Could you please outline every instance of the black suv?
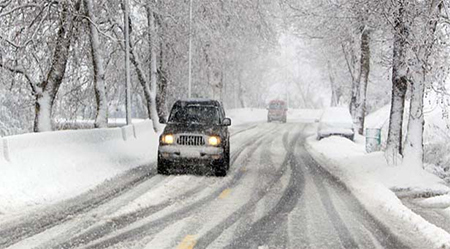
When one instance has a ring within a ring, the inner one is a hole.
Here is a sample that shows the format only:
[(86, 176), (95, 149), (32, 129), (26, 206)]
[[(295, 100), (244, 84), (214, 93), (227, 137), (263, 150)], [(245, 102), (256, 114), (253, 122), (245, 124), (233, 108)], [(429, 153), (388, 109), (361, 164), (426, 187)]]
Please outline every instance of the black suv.
[(174, 103), (164, 131), (160, 137), (158, 152), (158, 157), (157, 170), (159, 174), (168, 174), (178, 169), (186, 169), (199, 170), (206, 167), (212, 169), (215, 176), (225, 176), (229, 168), (230, 158), (230, 147), (228, 126), (231, 126), (231, 120), (225, 117), (224, 109), (219, 101), (206, 99), (190, 99), (188, 100), (179, 100)]

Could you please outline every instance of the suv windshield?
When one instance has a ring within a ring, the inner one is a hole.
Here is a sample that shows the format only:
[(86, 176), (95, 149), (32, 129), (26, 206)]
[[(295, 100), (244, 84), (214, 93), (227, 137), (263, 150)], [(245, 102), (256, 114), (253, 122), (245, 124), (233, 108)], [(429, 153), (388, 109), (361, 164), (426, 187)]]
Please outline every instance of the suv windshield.
[(219, 124), (219, 112), (216, 106), (211, 106), (189, 105), (182, 107), (176, 107), (172, 110), (168, 121), (174, 123), (187, 123), (208, 124)]
[(273, 102), (269, 104), (269, 109), (283, 109), (285, 108), (283, 103), (279, 102)]

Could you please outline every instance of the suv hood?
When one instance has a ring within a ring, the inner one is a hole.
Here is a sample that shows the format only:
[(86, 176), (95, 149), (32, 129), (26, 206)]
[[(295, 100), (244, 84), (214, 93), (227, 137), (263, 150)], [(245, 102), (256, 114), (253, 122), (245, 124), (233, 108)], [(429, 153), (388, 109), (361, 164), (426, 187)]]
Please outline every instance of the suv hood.
[(221, 126), (217, 125), (210, 125), (198, 124), (190, 123), (192, 124), (180, 123), (168, 123), (165, 128), (164, 131), (165, 134), (172, 133), (170, 134), (189, 133), (193, 133), (207, 135), (220, 135), (221, 131)]

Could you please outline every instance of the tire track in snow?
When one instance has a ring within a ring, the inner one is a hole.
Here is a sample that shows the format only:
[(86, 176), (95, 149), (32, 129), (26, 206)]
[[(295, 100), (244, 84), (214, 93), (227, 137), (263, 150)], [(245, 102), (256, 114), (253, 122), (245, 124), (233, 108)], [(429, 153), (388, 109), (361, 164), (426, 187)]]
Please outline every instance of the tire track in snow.
[(330, 196), (330, 195), (323, 182), (323, 177), (319, 176), (319, 174), (316, 167), (308, 167), (309, 171), (312, 175), (313, 181), (317, 188), (320, 196), (320, 199), (332, 224), (334, 227), (344, 248), (359, 248), (359, 246), (355, 239), (343, 221), (335, 207)]
[[(267, 173), (263, 176), (264, 175), (259, 175), (256, 181), (258, 184), (252, 194), (251, 193), (252, 198), (230, 214), (230, 215), (216, 225), (211, 229), (205, 233), (201, 235), (201, 237), (197, 239), (195, 248), (205, 248), (211, 244), (215, 240), (227, 229), (241, 219), (242, 215), (248, 212), (253, 209), (258, 202), (266, 195), (267, 191), (276, 181), (281, 173), (277, 172), (275, 168), (267, 170), (265, 167), (264, 169)], [(270, 156), (270, 152), (271, 146), (264, 146), (261, 155), (260, 161), (268, 167), (272, 167), (273, 163)], [(192, 233), (200, 229), (202, 224), (195, 224), (195, 227), (189, 227), (188, 230)], [(278, 136), (275, 132), (271, 138), (270, 136), (270, 141), (265, 141), (264, 144), (272, 144), (273, 140)], [(289, 131), (284, 133), (283, 138), (287, 138)], [(265, 182), (268, 182), (268, 184), (260, 184)], [(274, 177), (272, 172), (276, 172)], [(268, 176), (269, 172), (272, 175)]]
[[(308, 154), (302, 145), (294, 161), (291, 161), (292, 170), (300, 169), (300, 171), (306, 167), (308, 175), (312, 175), (312, 180), (318, 190), (320, 199), (330, 220), (332, 225), (337, 233), (342, 246), (345, 248), (357, 248), (371, 246), (376, 247), (380, 245), (384, 248), (408, 248), (397, 237), (390, 233), (389, 229), (373, 218), (362, 206), (346, 187), (346, 186), (314, 161)], [(293, 187), (304, 190), (304, 179), (305, 175), (297, 171), (297, 178), (294, 171), (288, 188), (280, 201), (278, 206), (261, 219), (254, 223), (246, 233), (242, 233), (238, 238), (225, 248), (258, 248), (258, 246), (265, 246), (271, 249), (273, 245), (277, 248), (289, 248), (289, 242), (279, 238), (274, 238), (274, 236), (279, 236), (280, 230), (286, 221), (287, 213), (291, 212), (292, 208), (295, 204), (303, 195), (297, 191), (294, 193), (301, 196), (292, 196), (283, 202), (283, 197), (290, 196), (286, 192)], [(376, 240), (370, 244), (360, 245), (342, 219), (332, 200), (328, 191), (324, 184), (324, 180), (334, 188), (331, 190), (342, 189), (346, 192), (344, 195), (338, 191), (348, 210), (352, 210), (353, 218), (357, 217), (357, 221), (369, 232), (370, 237)], [(296, 234), (296, 236), (305, 236), (304, 241), (308, 241), (306, 232), (302, 230), (302, 234)], [(303, 186), (294, 186), (297, 184), (291, 182), (294, 179), (301, 179), (297, 183)], [(307, 243), (301, 245), (307, 247)], [(274, 242), (277, 244), (269, 244)]]
[[(270, 211), (256, 222), (252, 224), (251, 228), (239, 235), (232, 243), (225, 247), (226, 249), (241, 248), (252, 248), (258, 245), (264, 245), (271, 239), (273, 234), (277, 230), (273, 228), (280, 221), (285, 221), (289, 213), (296, 205), (303, 193), (304, 185), (304, 176), (302, 170), (298, 165), (298, 163), (294, 155), (295, 151), (295, 145), (297, 144), (302, 133), (296, 135), (288, 146), (288, 153), (283, 164), (285, 169), (290, 168), (292, 172), (291, 174), (289, 183), (278, 202)], [(286, 240), (284, 247), (289, 243)]]
[[(251, 224), (258, 220), (258, 208), (263, 207), (263, 212), (275, 206), (279, 199), (279, 192), (282, 192), (283, 184), (279, 182), (276, 182), (273, 187), (267, 190), (267, 194), (257, 203), (246, 212), (248, 213), (244, 215), (239, 219), (238, 224), (232, 226), (237, 226), (232, 230), (228, 231), (231, 227), (226, 230), (214, 241), (208, 246), (218, 243), (222, 236), (229, 236), (224, 240), (233, 240), (239, 237), (243, 233), (248, 230), (249, 224)], [(289, 132), (285, 132), (282, 138), (281, 142), (284, 149), (287, 154), (288, 148), (288, 142)], [(260, 163), (267, 161), (269, 164), (272, 163), (272, 158), (266, 155), (261, 158), (262, 162)], [(272, 166), (273, 171), (269, 173), (276, 172), (276, 169)], [(261, 182), (267, 182), (267, 179), (261, 179)], [(279, 180), (287, 175), (283, 175)], [(274, 194), (276, 196), (270, 196)], [(281, 191), (279, 190), (281, 187)]]
[(231, 134), (231, 137), (233, 137), (241, 133), (246, 132), (250, 130), (252, 130), (259, 126), (260, 125), (257, 124), (253, 125), (249, 127), (244, 128), (235, 132)]
[[(96, 240), (100, 240), (104, 237), (125, 227), (141, 219), (146, 218), (168, 207), (172, 204), (181, 199), (186, 199), (192, 196), (205, 186), (200, 185), (196, 188), (183, 195), (177, 197), (175, 201), (165, 202), (160, 205), (142, 209), (136, 212), (124, 215), (114, 218), (102, 225), (94, 227), (64, 243), (58, 244), (52, 248), (70, 248), (85, 245)], [(190, 213), (196, 208), (201, 206), (212, 200), (225, 189), (235, 185), (243, 175), (242, 171), (238, 170), (237, 172), (229, 182), (214, 192), (188, 206), (176, 211), (172, 214), (158, 219), (147, 224), (119, 234), (96, 244), (87, 246), (90, 248), (105, 248), (123, 241), (137, 236), (151, 230), (156, 226), (160, 227), (176, 221), (174, 218), (180, 219)], [(257, 144), (247, 154), (247, 161), (260, 145), (261, 141), (278, 127), (272, 126), (256, 132), (265, 134), (259, 137), (255, 135), (256, 137), (246, 143), (235, 151), (231, 158), (231, 164), (233, 165), (243, 152), (251, 145)]]
[[(156, 175), (155, 164), (151, 166), (143, 166), (132, 169), (98, 186), (94, 189), (90, 191), (70, 199), (62, 201), (50, 206), (46, 207), (45, 211), (32, 212), (28, 213), (26, 219), (17, 219), (1, 224), (0, 233), (0, 248), (8, 247), (23, 240), (34, 236), (47, 230), (72, 220), (76, 216), (88, 212), (113, 199), (126, 193), (138, 185), (152, 178)], [(132, 214), (122, 219), (130, 221), (151, 211), (145, 210)], [(230, 136), (234, 137), (237, 135), (254, 129), (258, 125), (254, 125), (237, 131)], [(154, 209), (153, 213), (162, 207), (159, 206)]]
[[(357, 217), (358, 223), (368, 231), (377, 241), (373, 243), (378, 243), (384, 248), (409, 248), (398, 238), (390, 232), (389, 228), (385, 227), (382, 223), (378, 221), (370, 214), (367, 211), (346, 186), (346, 185), (333, 175), (323, 168), (305, 151), (302, 155), (303, 160), (309, 165), (308, 170), (311, 175), (316, 186), (319, 191), (320, 198), (341, 241), (344, 248), (358, 248), (360, 247), (337, 210), (324, 183), (324, 179), (333, 189), (335, 194), (345, 203), (347, 210), (351, 210), (353, 218)], [(364, 247), (368, 245), (363, 245)]]
[(2, 225), (0, 229), (0, 248), (5, 248), (25, 239), (40, 233), (46, 230), (70, 220), (75, 216), (89, 211), (102, 204), (116, 197), (125, 193), (137, 185), (153, 177), (155, 172), (154, 167), (145, 166), (141, 166), (128, 171), (123, 175), (114, 178), (100, 185), (93, 190), (81, 195), (68, 200), (62, 201), (55, 205), (49, 207), (42, 211), (28, 214), (29, 218), (23, 221), (14, 220)]

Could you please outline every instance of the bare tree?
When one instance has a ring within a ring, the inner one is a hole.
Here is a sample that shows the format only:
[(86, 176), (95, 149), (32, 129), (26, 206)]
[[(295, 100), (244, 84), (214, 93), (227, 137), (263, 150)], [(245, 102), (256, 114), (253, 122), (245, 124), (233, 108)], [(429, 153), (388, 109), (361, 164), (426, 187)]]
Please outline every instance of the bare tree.
[[(123, 65), (123, 22), (121, 5), (110, 1), (83, 0), (83, 15), (77, 14), (81, 0), (75, 2), (64, 1), (32, 1), (25, 4), (15, 1), (6, 1), (0, 7), (0, 69), (4, 72), (0, 90), (6, 89), (6, 82), (11, 83), (13, 89), (24, 93), (20, 98), (28, 109), (23, 115), (34, 119), (34, 131), (52, 130), (52, 122), (66, 122), (82, 119), (95, 119), (97, 128), (106, 126), (107, 117), (123, 118), (125, 113), (124, 104)], [(239, 97), (233, 90), (239, 89), (241, 100), (246, 100), (248, 105), (261, 105), (265, 94), (260, 91), (262, 85), (254, 76), (261, 69), (253, 70), (250, 62), (262, 62), (264, 58), (259, 56), (275, 46), (277, 39), (275, 16), (276, 3), (248, 0), (229, 2), (200, 0), (193, 5), (192, 41), (194, 46), (193, 53), (193, 93), (198, 96), (223, 99), (226, 105), (237, 102)], [(187, 77), (188, 18), (186, 14), (188, 3), (173, 0), (163, 1), (148, 1), (136, 0), (131, 2), (131, 63), (135, 70), (131, 73), (133, 93), (133, 117), (149, 117), (156, 122), (165, 115), (167, 106), (177, 99), (186, 97)], [(201, 46), (210, 45), (207, 52), (208, 60), (201, 56)], [(238, 80), (238, 68), (245, 68), (240, 87)], [(14, 98), (8, 97), (5, 104)], [(24, 118), (23, 126), (28, 123)]]
[(56, 95), (65, 75), (67, 62), (69, 55), (69, 50), (73, 33), (75, 14), (74, 16), (75, 11), (79, 9), (80, 4), (79, 0), (76, 4), (75, 10), (71, 4), (67, 1), (61, 1), (61, 14), (58, 32), (52, 60), (50, 68), (46, 77), (43, 81), (37, 84), (32, 87), (36, 97), (35, 106), (35, 112), (34, 131), (37, 132), (48, 131), (52, 130), (51, 118), (52, 114), (52, 109)]
[(94, 12), (94, 8), (92, 0), (84, 0), (86, 15), (89, 19), (90, 35), (90, 39), (92, 60), (94, 75), (94, 83), (95, 95), (97, 107), (95, 122), (95, 127), (102, 128), (107, 127), (108, 118), (107, 101), (105, 89), (105, 72), (103, 64), (103, 60), (100, 45), (99, 34), (96, 25), (97, 21)]

